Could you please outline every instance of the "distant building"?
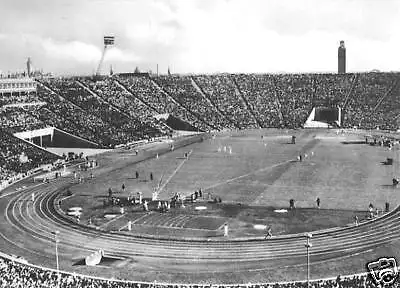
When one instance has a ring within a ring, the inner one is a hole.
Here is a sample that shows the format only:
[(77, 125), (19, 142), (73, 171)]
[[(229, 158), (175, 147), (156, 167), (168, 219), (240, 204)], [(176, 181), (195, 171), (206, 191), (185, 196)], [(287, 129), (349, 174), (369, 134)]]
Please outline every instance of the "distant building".
[(20, 93), (36, 93), (36, 83), (33, 78), (28, 78), (24, 77), (26, 78), (0, 78), (0, 93), (1, 95), (8, 94), (15, 94), (13, 95)]
[(340, 45), (338, 49), (338, 73), (341, 74), (345, 74), (346, 72), (346, 50), (343, 39), (341, 42), (340, 40)]

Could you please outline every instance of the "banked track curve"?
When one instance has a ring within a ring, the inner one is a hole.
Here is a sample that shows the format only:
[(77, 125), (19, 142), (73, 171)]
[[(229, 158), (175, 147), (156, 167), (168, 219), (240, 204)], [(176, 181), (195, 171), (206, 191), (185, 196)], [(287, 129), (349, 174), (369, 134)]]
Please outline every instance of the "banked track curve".
[[(178, 239), (162, 239), (104, 232), (81, 226), (69, 220), (58, 212), (55, 206), (55, 200), (59, 191), (71, 183), (71, 178), (61, 178), (50, 183), (35, 186), (2, 198), (0, 201), (7, 201), (7, 205), (3, 215), (14, 235), (29, 235), (33, 241), (48, 243), (54, 242), (54, 236), (52, 232), (56, 230), (60, 231), (60, 245), (80, 255), (88, 255), (92, 251), (103, 249), (106, 255), (111, 255), (126, 258), (135, 258), (140, 257), (153, 258), (166, 263), (178, 263), (190, 271), (190, 264), (196, 264), (196, 271), (205, 273), (215, 271), (230, 271), (234, 265), (236, 272), (253, 270), (262, 270), (279, 267), (287, 267), (304, 265), (305, 239), (303, 235), (288, 235), (265, 240), (260, 238), (236, 241), (232, 240), (210, 241), (201, 240), (189, 241)], [(381, 217), (355, 227), (313, 232), (311, 258), (313, 263), (349, 256), (392, 242), (400, 237), (400, 208), (399, 207)], [(31, 202), (31, 193), (35, 193), (35, 202)], [(37, 250), (35, 253), (46, 253)], [(64, 257), (72, 257), (70, 253)], [(169, 265), (164, 267), (168, 271)], [(6, 238), (3, 233), (1, 237)]]

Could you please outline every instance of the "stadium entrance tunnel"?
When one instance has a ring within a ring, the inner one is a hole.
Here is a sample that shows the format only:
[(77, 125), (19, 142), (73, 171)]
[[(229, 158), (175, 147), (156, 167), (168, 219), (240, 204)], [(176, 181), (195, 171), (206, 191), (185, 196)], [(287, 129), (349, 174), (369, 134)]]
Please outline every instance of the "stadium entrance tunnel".
[(305, 124), (304, 123), (304, 128), (336, 128), (341, 126), (341, 121), (342, 109), (339, 107), (328, 107), (321, 106), (317, 107), (314, 107), (311, 112)]
[(80, 137), (56, 128), (54, 127), (48, 127), (48, 128), (19, 132), (14, 134), (16, 137), (32, 143), (38, 146), (43, 147), (68, 148), (101, 148), (99, 144), (90, 141)]

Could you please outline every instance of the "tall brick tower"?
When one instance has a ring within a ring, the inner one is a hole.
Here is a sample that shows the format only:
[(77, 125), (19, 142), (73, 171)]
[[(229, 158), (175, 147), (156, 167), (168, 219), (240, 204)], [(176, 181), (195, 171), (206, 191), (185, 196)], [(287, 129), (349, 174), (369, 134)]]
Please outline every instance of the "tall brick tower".
[(346, 72), (346, 50), (343, 39), (341, 42), (340, 40), (340, 45), (338, 49), (338, 73), (341, 74), (345, 74)]

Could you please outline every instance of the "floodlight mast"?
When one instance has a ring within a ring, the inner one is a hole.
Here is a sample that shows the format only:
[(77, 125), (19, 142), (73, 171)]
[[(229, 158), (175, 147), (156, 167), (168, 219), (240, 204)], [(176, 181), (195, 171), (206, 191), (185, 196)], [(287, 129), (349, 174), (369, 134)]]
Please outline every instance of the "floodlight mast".
[(101, 71), (102, 66), (104, 61), (106, 51), (109, 46), (113, 46), (114, 44), (115, 37), (113, 36), (104, 36), (104, 48), (101, 57), (100, 61), (96, 70), (96, 76), (99, 76)]

